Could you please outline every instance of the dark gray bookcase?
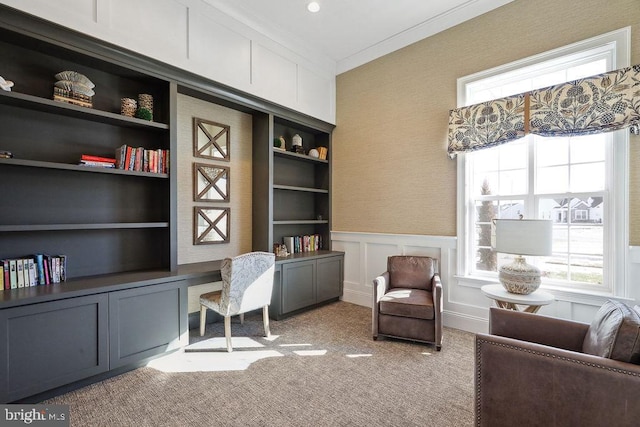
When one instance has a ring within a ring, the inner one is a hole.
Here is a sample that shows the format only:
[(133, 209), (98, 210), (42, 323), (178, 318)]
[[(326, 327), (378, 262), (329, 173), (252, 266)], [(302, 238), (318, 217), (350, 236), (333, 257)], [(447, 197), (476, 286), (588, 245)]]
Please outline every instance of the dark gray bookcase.
[[(273, 114), (255, 114), (253, 118), (253, 246), (255, 250), (271, 251), (276, 243), (283, 243), (283, 237), (319, 234), (322, 238), (321, 250), (293, 254), (277, 258), (276, 278), (270, 311), (272, 317), (279, 319), (326, 302), (336, 300), (342, 295), (343, 285), (344, 253), (331, 251), (331, 134), (334, 126), (308, 118), (298, 117), (294, 120)], [(292, 137), (297, 134), (301, 136), (305, 153), (314, 148), (325, 147), (329, 150), (325, 160), (291, 152)], [(273, 147), (273, 139), (283, 135), (287, 145), (285, 151)]]
[[(69, 280), (139, 270), (175, 270), (175, 245), (172, 241), (172, 199), (170, 175), (78, 166), (82, 153), (113, 158), (117, 148), (124, 144), (152, 149), (172, 149), (169, 121), (171, 85), (168, 81), (120, 64), (115, 57), (108, 59), (95, 49), (86, 51), (77, 45), (48, 38), (46, 34), (27, 34), (26, 30), (4, 20), (0, 29), (0, 55), (3, 59), (0, 74), (16, 83), (11, 92), (0, 91), (0, 150), (12, 151), (14, 159), (0, 159), (0, 181), (3, 193), (0, 214), (0, 258), (18, 258), (37, 253), (67, 255), (67, 276)], [(52, 100), (55, 74), (65, 70), (77, 71), (87, 76), (96, 86), (92, 109)], [(120, 98), (135, 97), (140, 93), (148, 93), (154, 96), (154, 122), (122, 116), (120, 112)]]

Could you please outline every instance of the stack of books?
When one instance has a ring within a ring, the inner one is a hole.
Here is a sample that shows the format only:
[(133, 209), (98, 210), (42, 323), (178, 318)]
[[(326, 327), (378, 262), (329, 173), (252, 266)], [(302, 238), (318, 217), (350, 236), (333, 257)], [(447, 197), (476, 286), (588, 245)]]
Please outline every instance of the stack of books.
[(322, 249), (322, 236), (319, 234), (314, 234), (312, 235), (291, 236), (283, 237), (283, 242), (291, 254), (296, 253), (308, 252), (320, 250)]
[(41, 254), (19, 258), (0, 260), (0, 290), (5, 290), (61, 283), (66, 281), (67, 263), (67, 259), (66, 255), (59, 255), (53, 256)]
[(167, 174), (169, 170), (169, 150), (163, 149), (148, 150), (142, 147), (133, 147), (125, 144), (117, 149), (115, 154), (116, 160), (115, 164), (118, 169), (136, 171)]
[(82, 154), (79, 164), (85, 166), (96, 167), (115, 168), (116, 160), (115, 158), (111, 158), (92, 155)]

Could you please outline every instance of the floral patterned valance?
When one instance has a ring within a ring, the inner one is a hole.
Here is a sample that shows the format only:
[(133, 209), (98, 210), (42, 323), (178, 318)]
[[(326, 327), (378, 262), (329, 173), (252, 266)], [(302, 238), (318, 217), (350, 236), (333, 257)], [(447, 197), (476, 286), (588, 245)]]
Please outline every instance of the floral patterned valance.
[(451, 110), (449, 116), (448, 154), (453, 159), (457, 154), (495, 146), (523, 137), (529, 132), (543, 136), (559, 136), (582, 135), (612, 131), (628, 127), (636, 134), (640, 134), (640, 64), (630, 67), (537, 90), (531, 92)]
[(451, 159), (459, 152), (466, 152), (496, 146), (525, 136), (525, 95), (517, 95), (457, 109), (450, 111), (449, 120), (449, 134), (448, 149)]
[(530, 123), (530, 132), (543, 136), (562, 136), (581, 135), (613, 131), (627, 127), (640, 121), (640, 65), (610, 72), (537, 90), (531, 92)]

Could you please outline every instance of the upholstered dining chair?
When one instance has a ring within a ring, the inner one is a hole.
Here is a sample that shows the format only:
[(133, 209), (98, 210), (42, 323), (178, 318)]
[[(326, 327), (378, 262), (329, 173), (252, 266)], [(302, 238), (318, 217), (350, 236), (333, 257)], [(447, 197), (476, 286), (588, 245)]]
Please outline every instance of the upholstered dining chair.
[(232, 353), (231, 330), (231, 316), (240, 314), (242, 322), (244, 313), (262, 308), (265, 337), (270, 336), (268, 307), (271, 301), (275, 267), (275, 255), (267, 252), (251, 252), (231, 258), (225, 258), (221, 265), (222, 286), (221, 290), (205, 293), (200, 296), (200, 336), (205, 335), (206, 309), (211, 309), (224, 317), (224, 326), (227, 351)]
[(389, 256), (387, 262), (387, 271), (374, 279), (373, 284), (372, 334), (375, 341), (380, 336), (386, 336), (434, 344), (438, 352), (442, 348), (442, 286), (438, 270), (438, 261), (430, 257), (422, 256)]

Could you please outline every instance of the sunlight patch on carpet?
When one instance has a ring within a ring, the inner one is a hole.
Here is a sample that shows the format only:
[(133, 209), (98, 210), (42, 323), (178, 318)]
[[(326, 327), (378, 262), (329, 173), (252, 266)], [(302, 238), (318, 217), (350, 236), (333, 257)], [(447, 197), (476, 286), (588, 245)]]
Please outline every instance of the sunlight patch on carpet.
[(293, 351), (294, 354), (301, 356), (321, 356), (326, 354), (328, 350), (299, 350), (297, 351)]
[(371, 354), (347, 354), (346, 357), (351, 358), (367, 357), (371, 357), (373, 355)]
[(214, 351), (195, 352), (184, 352), (178, 351), (153, 360), (147, 364), (147, 366), (160, 371), (169, 373), (184, 372), (205, 372), (228, 371), (238, 371), (245, 370), (253, 363), (262, 359), (274, 357), (281, 357), (285, 355), (275, 350), (265, 350), (235, 351), (228, 353), (225, 346), (225, 351), (213, 352)]

